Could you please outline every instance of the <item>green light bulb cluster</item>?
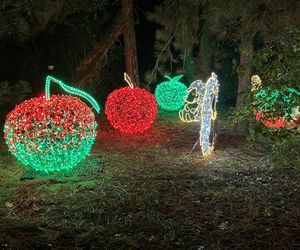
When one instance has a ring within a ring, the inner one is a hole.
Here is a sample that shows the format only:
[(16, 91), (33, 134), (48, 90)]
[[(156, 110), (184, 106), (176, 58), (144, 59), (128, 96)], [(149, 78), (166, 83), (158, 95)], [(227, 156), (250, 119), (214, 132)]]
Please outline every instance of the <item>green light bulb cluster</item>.
[(173, 78), (168, 77), (170, 76), (164, 76), (170, 81), (166, 81), (161, 83), (157, 85), (155, 92), (155, 96), (158, 104), (160, 108), (166, 111), (177, 111), (181, 109), (185, 103), (184, 97), (187, 95), (187, 88), (184, 84), (179, 81), (182, 77), (184, 75), (180, 75)]
[(84, 92), (69, 86), (49, 75), (46, 79), (46, 84), (45, 89), (46, 97), (38, 97), (27, 100), (16, 106), (7, 116), (4, 128), (4, 137), (10, 152), (23, 164), (33, 169), (44, 173), (66, 171), (70, 170), (74, 167), (88, 155), (94, 143), (97, 133), (97, 124), (91, 108), (89, 107), (77, 97), (62, 95), (52, 95), (50, 98), (50, 86), (51, 82), (58, 83), (63, 89), (69, 93), (78, 95), (87, 99), (98, 113), (101, 110), (94, 98)]
[(65, 84), (61, 81), (51, 76), (47, 76), (46, 78), (46, 82), (45, 91), (46, 99), (49, 100), (50, 98), (50, 89), (51, 81), (56, 83), (59, 84), (62, 88), (62, 89), (71, 94), (74, 94), (83, 98), (89, 101), (96, 111), (98, 113), (100, 112), (100, 108), (98, 104), (94, 98), (85, 92)]

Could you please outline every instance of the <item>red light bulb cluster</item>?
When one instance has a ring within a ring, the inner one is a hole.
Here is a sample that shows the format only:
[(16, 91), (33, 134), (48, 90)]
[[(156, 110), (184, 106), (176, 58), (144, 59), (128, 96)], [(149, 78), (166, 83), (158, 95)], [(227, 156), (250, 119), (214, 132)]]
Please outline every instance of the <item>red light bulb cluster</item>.
[(141, 88), (123, 87), (112, 92), (108, 97), (105, 106), (105, 112), (111, 125), (118, 130), (124, 133), (135, 133), (142, 132), (148, 129), (152, 125), (155, 120), (158, 113), (158, 106), (155, 99), (155, 96), (146, 90)]
[[(27, 100), (16, 106), (16, 108), (7, 115), (6, 122), (12, 125), (6, 129), (6, 134), (13, 132), (13, 137), (9, 138), (12, 140), (19, 140), (22, 136), (34, 139), (41, 136), (45, 136), (46, 134), (52, 138), (61, 139), (67, 135), (76, 133), (77, 136), (82, 137), (87, 127), (94, 127), (95, 121), (94, 115), (91, 109), (78, 98), (64, 95), (52, 95), (50, 100), (46, 100), (45, 97), (38, 97)], [(55, 128), (60, 128), (56, 130)]]
[(287, 126), (287, 123), (283, 117), (276, 117), (264, 118), (265, 116), (261, 111), (257, 111), (255, 114), (256, 118), (257, 121), (261, 121), (266, 127), (279, 129)]
[(61, 95), (52, 95), (50, 101), (43, 97), (38, 97), (27, 100), (16, 106), (14, 110), (7, 115), (4, 131), (4, 137), (11, 153), (15, 156), (25, 165), (30, 166), (36, 170), (44, 172), (60, 171), (70, 169), (83, 159), (88, 155), (96, 136), (96, 132), (97, 124), (93, 112), (86, 104), (76, 97)]
[(86, 93), (73, 87), (67, 85), (61, 81), (51, 76), (46, 76), (45, 95), (27, 100), (18, 105), (8, 114), (4, 127), (4, 137), (10, 152), (23, 164), (30, 167), (35, 170), (46, 173), (53, 172), (66, 171), (74, 167), (88, 155), (95, 140), (97, 124), (92, 109), (78, 98), (64, 95), (51, 95), (50, 90), (50, 86), (52, 82), (59, 84), (66, 92), (77, 95), (85, 99), (99, 112), (100, 108), (95, 99)]

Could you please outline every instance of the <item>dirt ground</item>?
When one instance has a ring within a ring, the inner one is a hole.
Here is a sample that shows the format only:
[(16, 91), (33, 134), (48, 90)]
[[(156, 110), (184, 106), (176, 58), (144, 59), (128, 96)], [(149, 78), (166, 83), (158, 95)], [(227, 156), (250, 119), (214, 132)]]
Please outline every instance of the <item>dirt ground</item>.
[(236, 136), (226, 128), (225, 123), (221, 120), (218, 125), (218, 139), (216, 149), (209, 157), (203, 159), (200, 148), (190, 152), (198, 136), (198, 124), (187, 124), (180, 121), (175, 114), (160, 113), (153, 127), (144, 133), (135, 135), (123, 135), (113, 129), (103, 115), (99, 122), (99, 129), (97, 139), (92, 151), (92, 156), (98, 156), (102, 158), (101, 170), (98, 174), (86, 176), (73, 176), (61, 178), (40, 178), (32, 180), (19, 180), (26, 170), (9, 153), (2, 137), (0, 145), (0, 249), (164, 249), (300, 249), (300, 172), (295, 168), (272, 167), (263, 160), (266, 153), (251, 149), (244, 138)]

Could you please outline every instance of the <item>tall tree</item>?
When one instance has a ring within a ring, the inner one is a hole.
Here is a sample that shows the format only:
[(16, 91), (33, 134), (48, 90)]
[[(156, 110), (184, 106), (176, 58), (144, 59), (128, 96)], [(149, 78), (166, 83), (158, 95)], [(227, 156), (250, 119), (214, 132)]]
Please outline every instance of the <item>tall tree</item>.
[(82, 86), (88, 82), (92, 82), (94, 78), (98, 75), (102, 64), (102, 62), (109, 49), (118, 37), (123, 34), (124, 38), (125, 56), (126, 69), (127, 73), (130, 77), (134, 85), (138, 86), (139, 84), (137, 61), (136, 45), (134, 28), (133, 7), (133, 0), (122, 0), (122, 10), (116, 18), (112, 25), (106, 30), (106, 32), (98, 42), (95, 47), (95, 49), (88, 54), (82, 61), (79, 65), (77, 69), (79, 74), (79, 80), (77, 85)]
[[(287, 26), (295, 24), (299, 22), (299, 15), (300, 3), (296, 0), (283, 1), (261, 0), (229, 0), (231, 1), (215, 0), (210, 1), (204, 0), (198, 0), (203, 9), (203, 19), (216, 39), (229, 41), (237, 46), (239, 54), (239, 64), (237, 69), (238, 77), (237, 101), (236, 104), (237, 107), (241, 107), (246, 103), (245, 95), (250, 88), (251, 62), (254, 52), (254, 40), (258, 37), (265, 41), (274, 39), (279, 32), (284, 32)], [(238, 133), (243, 134), (247, 133), (248, 129), (247, 123), (236, 127)]]
[(155, 51), (156, 63), (152, 71), (146, 73), (146, 79), (149, 83), (157, 81), (157, 73), (163, 74), (185, 73), (186, 76), (193, 78), (193, 67), (195, 59), (194, 49), (198, 42), (199, 17), (198, 12), (198, 3), (193, 0), (182, 1), (180, 0), (166, 0), (161, 5), (156, 6), (153, 13), (148, 13), (148, 20), (158, 23), (162, 27), (156, 31), (156, 40), (154, 45)]
[(138, 69), (137, 55), (136, 46), (136, 42), (134, 26), (133, 4), (133, 0), (122, 0), (122, 12), (124, 16), (125, 20), (125, 24), (123, 32), (124, 39), (125, 55), (125, 61), (126, 71), (129, 76), (134, 84), (137, 85), (139, 84)]
[(45, 29), (50, 22), (62, 22), (63, 19), (69, 15), (79, 10), (90, 10), (90, 0), (54, 0), (50, 1), (38, 0), (33, 1), (19, 0), (2, 0), (0, 6), (0, 37), (3, 37), (15, 39), (19, 41), (25, 41), (32, 38)]
[[(273, 39), (278, 33), (284, 31), (284, 27), (285, 27), (300, 20), (299, 19), (295, 11), (300, 9), (300, 3), (296, 0), (283, 1), (261, 0), (254, 0), (250, 1), (246, 0), (232, 0), (228, 1), (218, 0), (209, 1), (205, 0), (198, 0), (203, 9), (203, 18), (206, 24), (217, 39), (224, 40), (224, 39), (236, 44), (240, 53), (239, 68), (238, 73), (239, 77), (237, 103), (237, 107), (243, 106), (244, 101), (243, 94), (248, 88), (249, 90), (251, 69), (249, 67), (249, 63), (252, 58), (254, 50), (254, 38), (259, 36), (265, 40)], [(293, 16), (296, 18), (291, 18)]]
[[(56, 73), (63, 72), (69, 77), (75, 75), (74, 72), (80, 58), (84, 55), (86, 48), (93, 46), (95, 32), (103, 27), (104, 21), (108, 19), (109, 14), (105, 15), (106, 10), (105, 1), (100, 1), (96, 9), (91, 3), (98, 0), (54, 0), (50, 1), (38, 0), (33, 1), (23, 0), (2, 0), (0, 3), (0, 55), (1, 59), (0, 64), (1, 71), (0, 78), (11, 81), (21, 79), (25, 79), (32, 82), (33, 91), (38, 91), (38, 83), (43, 79), (47, 69), (47, 64), (54, 64)], [(97, 23), (97, 28), (91, 29), (93, 22)], [(99, 18), (95, 17), (96, 10)]]

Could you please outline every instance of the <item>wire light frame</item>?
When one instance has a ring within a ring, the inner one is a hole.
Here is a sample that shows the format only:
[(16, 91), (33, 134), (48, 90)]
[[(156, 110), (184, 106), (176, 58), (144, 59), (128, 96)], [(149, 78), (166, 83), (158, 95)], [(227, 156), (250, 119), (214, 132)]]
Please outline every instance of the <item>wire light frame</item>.
[(200, 126), (199, 137), (192, 150), (198, 145), (200, 145), (202, 152), (204, 157), (209, 155), (213, 151), (217, 135), (215, 131), (215, 122), (217, 118), (217, 112), (216, 107), (218, 99), (219, 85), (216, 74), (212, 73), (210, 78), (205, 82), (200, 81), (202, 80), (197, 80), (192, 83), (188, 89), (188, 94), (185, 98), (186, 102), (183, 109), (179, 111), (179, 118), (184, 122), (199, 122)]

